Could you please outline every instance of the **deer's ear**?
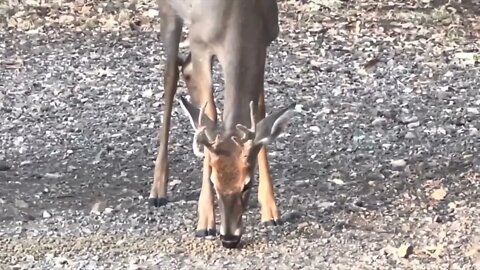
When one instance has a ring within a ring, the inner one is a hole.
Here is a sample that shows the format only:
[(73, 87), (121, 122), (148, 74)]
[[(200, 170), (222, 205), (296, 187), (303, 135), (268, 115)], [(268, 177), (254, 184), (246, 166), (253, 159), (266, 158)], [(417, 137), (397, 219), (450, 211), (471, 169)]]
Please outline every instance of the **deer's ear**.
[[(194, 130), (198, 130), (200, 128), (199, 123), (200, 125), (199, 119), (201, 112), (201, 110), (194, 105), (188, 101), (187, 101), (185, 97), (181, 96), (180, 97), (179, 102), (185, 114), (189, 119), (190, 123)], [(206, 127), (209, 131), (215, 128), (215, 123), (204, 113), (202, 113), (202, 126)]]
[(256, 124), (256, 134), (254, 142), (255, 145), (266, 144), (274, 140), (281, 134), (286, 130), (287, 126), (292, 114), (295, 107), (296, 103), (293, 103), (288, 106), (280, 110), (269, 115)]
[(196, 130), (199, 128), (198, 125), (199, 121), (200, 109), (196, 107), (188, 101), (182, 96), (180, 96), (179, 102), (185, 114), (189, 119), (190, 123), (194, 130)]

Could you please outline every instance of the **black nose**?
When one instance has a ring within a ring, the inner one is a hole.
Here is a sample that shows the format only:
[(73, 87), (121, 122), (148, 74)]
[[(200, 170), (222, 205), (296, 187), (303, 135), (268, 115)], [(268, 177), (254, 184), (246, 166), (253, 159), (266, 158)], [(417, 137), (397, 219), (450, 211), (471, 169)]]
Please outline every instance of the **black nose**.
[(228, 235), (222, 236), (224, 235), (221, 235), (222, 245), (223, 247), (228, 248), (236, 248), (240, 242), (241, 236)]

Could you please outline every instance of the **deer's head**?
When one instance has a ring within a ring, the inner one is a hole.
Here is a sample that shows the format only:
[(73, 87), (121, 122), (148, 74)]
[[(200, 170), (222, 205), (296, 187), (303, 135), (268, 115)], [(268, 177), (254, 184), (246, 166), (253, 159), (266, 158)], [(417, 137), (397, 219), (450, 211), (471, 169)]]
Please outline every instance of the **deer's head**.
[(242, 216), (247, 207), (250, 189), (253, 183), (258, 154), (262, 146), (277, 138), (286, 128), (288, 121), (288, 112), (295, 107), (295, 103), (268, 116), (255, 124), (255, 116), (253, 102), (250, 103), (250, 128), (237, 123), (235, 130), (224, 131), (219, 129), (211, 119), (203, 113), (206, 107), (198, 108), (188, 102), (185, 98), (181, 97), (180, 102), (195, 131), (193, 146), (194, 153), (198, 156), (203, 156), (202, 150), (203, 146), (208, 149), (210, 157), (210, 165), (212, 170), (210, 179), (216, 192), (221, 214), (221, 226), (220, 233), (223, 246), (232, 248), (239, 244), (242, 233)]

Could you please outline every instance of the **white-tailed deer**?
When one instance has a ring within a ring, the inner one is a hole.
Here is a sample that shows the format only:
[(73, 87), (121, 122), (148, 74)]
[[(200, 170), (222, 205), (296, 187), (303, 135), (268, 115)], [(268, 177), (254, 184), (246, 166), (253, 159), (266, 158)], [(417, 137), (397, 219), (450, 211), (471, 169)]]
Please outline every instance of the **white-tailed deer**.
[[(160, 145), (155, 165), (153, 185), (151, 189), (149, 203), (157, 207), (167, 204), (168, 163), (168, 144), (171, 113), (180, 73), (178, 66), (182, 66), (182, 71), (191, 99), (191, 103), (184, 98), (180, 97), (180, 104), (189, 118), (194, 130), (193, 144), (195, 154), (204, 157), (202, 184), (198, 207), (198, 220), (196, 237), (216, 236), (214, 208), (214, 190), (217, 196), (221, 217), (220, 236), (224, 247), (233, 248), (239, 244), (242, 233), (242, 216), (246, 208), (257, 162), (259, 169), (259, 183), (258, 198), (261, 208), (261, 221), (275, 226), (279, 221), (279, 212), (276, 205), (265, 145), (283, 132), (288, 120), (287, 113), (295, 107), (294, 103), (265, 117), (264, 74), (267, 47), (277, 37), (279, 30), (277, 4), (275, 0), (159, 0), (161, 23), (161, 34), (166, 56), (166, 64), (164, 76), (164, 96), (165, 106), (163, 118), (163, 126), (159, 135)], [(217, 125), (217, 118), (212, 85), (212, 56), (217, 57), (222, 67), (225, 84), (223, 123), (221, 127)], [(190, 24), (189, 38), (190, 44), (190, 53), (185, 61), (179, 59), (179, 45), (183, 23)]]

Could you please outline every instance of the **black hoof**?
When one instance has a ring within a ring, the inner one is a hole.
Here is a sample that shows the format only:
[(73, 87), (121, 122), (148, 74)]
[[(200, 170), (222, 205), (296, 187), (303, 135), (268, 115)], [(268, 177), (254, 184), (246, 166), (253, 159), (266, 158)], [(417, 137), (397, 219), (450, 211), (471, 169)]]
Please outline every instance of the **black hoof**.
[(160, 207), (166, 205), (168, 202), (169, 201), (165, 198), (149, 198), (148, 201), (149, 206)]
[(217, 236), (217, 232), (216, 229), (209, 229), (207, 230), (197, 230), (195, 233), (195, 237), (200, 238), (212, 238)]
[(263, 223), (264, 226), (267, 227), (282, 225), (284, 223), (279, 219), (277, 220), (271, 220), (264, 222)]

